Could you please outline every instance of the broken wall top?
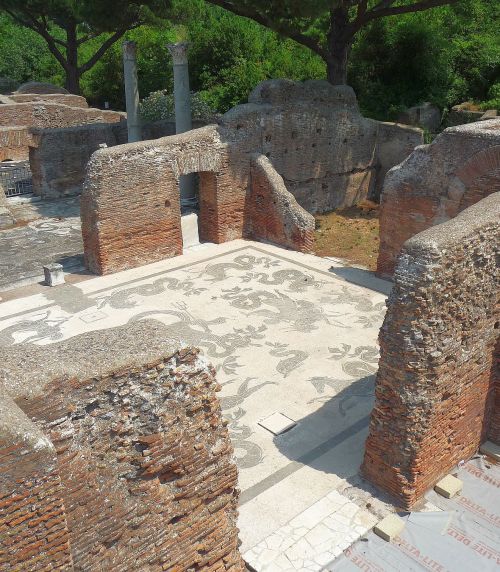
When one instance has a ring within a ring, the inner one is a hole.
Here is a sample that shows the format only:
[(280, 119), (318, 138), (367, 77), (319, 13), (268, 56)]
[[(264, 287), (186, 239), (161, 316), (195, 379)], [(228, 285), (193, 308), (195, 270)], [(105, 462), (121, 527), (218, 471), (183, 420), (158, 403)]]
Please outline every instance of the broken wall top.
[(453, 196), (453, 186), (462, 186), (464, 177), (469, 180), (476, 170), (478, 175), (484, 174), (489, 171), (494, 171), (500, 168), (500, 118), (448, 128), (442, 132), (431, 144), (418, 147), (404, 162), (396, 166), (387, 174), (384, 185), (383, 194), (401, 194), (403, 187), (411, 188), (412, 193), (416, 195), (437, 197), (445, 196), (447, 190)]
[(12, 398), (17, 400), (24, 397), (31, 397), (42, 394), (45, 386), (56, 379), (77, 379), (83, 381), (105, 375), (110, 375), (124, 368), (142, 367), (146, 364), (153, 364), (161, 359), (174, 354), (179, 348), (179, 344), (168, 337), (164, 327), (160, 322), (150, 320), (123, 327), (101, 331), (90, 332), (47, 346), (42, 346), (31, 344), (20, 344), (0, 349), (0, 392), (4, 392)]

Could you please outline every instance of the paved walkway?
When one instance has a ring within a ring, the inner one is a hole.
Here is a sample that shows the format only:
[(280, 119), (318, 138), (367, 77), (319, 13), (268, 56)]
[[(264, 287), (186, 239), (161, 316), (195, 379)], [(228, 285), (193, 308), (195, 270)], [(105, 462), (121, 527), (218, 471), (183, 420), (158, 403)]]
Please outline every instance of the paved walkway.
[[(46, 289), (41, 294), (0, 303), (0, 346), (22, 343), (48, 344), (94, 329), (105, 329), (143, 319), (157, 319), (167, 325), (174, 340), (201, 348), (217, 369), (218, 380), (222, 384), (221, 403), (230, 431), (239, 468), (239, 482), (242, 490), (240, 516), (242, 551), (256, 570), (280, 570), (261, 543), (274, 543), (291, 526), (295, 536), (309, 543), (308, 526), (314, 530), (313, 536), (328, 534), (326, 528), (336, 533), (330, 536), (329, 545), (314, 548), (322, 561), (333, 558), (373, 524), (375, 519), (363, 506), (354, 505), (342, 492), (351, 485), (361, 463), (369, 416), (373, 403), (374, 375), (378, 361), (377, 338), (385, 310), (385, 295), (378, 290), (388, 290), (388, 284), (364, 273), (363, 278), (372, 290), (347, 282), (341, 276), (354, 277), (332, 261), (246, 240), (210, 246), (185, 255), (121, 273)], [(278, 437), (258, 423), (277, 412), (296, 422), (296, 426)], [(313, 557), (306, 568), (303, 560), (296, 559), (291, 569), (318, 570), (319, 562)], [(311, 518), (298, 516), (308, 510)]]

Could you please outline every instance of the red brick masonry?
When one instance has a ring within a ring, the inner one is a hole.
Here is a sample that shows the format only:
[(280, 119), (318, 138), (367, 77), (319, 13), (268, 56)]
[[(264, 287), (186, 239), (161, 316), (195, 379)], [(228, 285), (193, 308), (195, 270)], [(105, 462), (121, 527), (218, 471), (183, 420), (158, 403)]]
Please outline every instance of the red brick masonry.
[(245, 570), (237, 548), (237, 470), (232, 458), (232, 448), (215, 393), (219, 389), (211, 366), (205, 363), (194, 349), (176, 350), (157, 322), (144, 322), (132, 326), (86, 334), (45, 348), (24, 345), (22, 351), (4, 356), (0, 370), (0, 385), (6, 393), (0, 403), (3, 412), (0, 429), (0, 570), (100, 570), (125, 572), (135, 570), (182, 572), (187, 570), (237, 572)]
[(500, 193), (496, 193), (464, 211), (454, 219), (423, 232), (406, 242), (399, 257), (385, 320), (380, 333), (381, 355), (376, 385), (376, 400), (372, 415), (362, 471), (366, 477), (398, 499), (404, 507), (409, 508), (431, 487), (460, 461), (468, 459), (487, 437), (498, 440), (498, 400), (494, 403), (495, 366), (493, 356), (498, 331), (498, 286), (499, 272), (496, 262), (500, 240)]
[(195, 172), (199, 173), (199, 198), (200, 202), (199, 229), (201, 240), (217, 243), (244, 238), (266, 239), (295, 250), (307, 252), (311, 250), (315, 219), (303, 209), (285, 187), (283, 181), (266, 157), (245, 152), (240, 142), (223, 142), (217, 126), (208, 126), (179, 135), (100, 150), (94, 153), (89, 164), (81, 202), (82, 231), (86, 265), (95, 274), (105, 274), (119, 271), (182, 254), (182, 238), (178, 176)]
[(383, 276), (392, 276), (397, 256), (406, 240), (425, 229), (449, 220), (468, 207), (490, 194), (500, 190), (500, 118), (447, 129), (429, 145), (419, 147), (402, 163), (390, 171), (385, 178), (381, 199), (380, 220), (380, 249), (376, 272)]

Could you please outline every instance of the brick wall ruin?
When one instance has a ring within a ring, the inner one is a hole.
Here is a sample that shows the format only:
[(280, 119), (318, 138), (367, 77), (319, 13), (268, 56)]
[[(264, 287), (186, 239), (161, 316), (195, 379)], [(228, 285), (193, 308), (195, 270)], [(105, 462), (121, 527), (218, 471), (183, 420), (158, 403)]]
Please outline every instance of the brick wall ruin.
[[(134, 144), (96, 152), (90, 162), (82, 199), (82, 223), (86, 263), (90, 270), (99, 274), (118, 271), (179, 254), (182, 250), (178, 181), (181, 174), (200, 173), (200, 239), (218, 243), (239, 238), (265, 239), (302, 252), (310, 252), (314, 222), (309, 213), (350, 205), (366, 197), (386, 170), (402, 160), (423, 138), (419, 129), (372, 121), (361, 116), (353, 90), (346, 86), (334, 86), (322, 81), (299, 83), (283, 80), (273, 80), (261, 83), (250, 96), (248, 104), (237, 106), (222, 117), (219, 124), (149, 143)], [(259, 202), (267, 205), (265, 214), (258, 209)]]
[(117, 122), (125, 119), (125, 114), (119, 112), (103, 110), (93, 108), (73, 107), (67, 105), (42, 101), (43, 102), (36, 102), (5, 104), (0, 105), (0, 127), (21, 126), (44, 128), (55, 128), (92, 123), (96, 123)]
[[(24, 93), (16, 93), (6, 97), (0, 95), (0, 161), (9, 160), (25, 160), (29, 158), (30, 148), (36, 144), (32, 135), (32, 129), (50, 129), (80, 125), (102, 123), (113, 123), (125, 121), (125, 114), (113, 111), (105, 111), (88, 107), (87, 101), (83, 97), (65, 93), (32, 94)], [(60, 159), (64, 162), (64, 158)]]
[(177, 349), (164, 333), (163, 326), (156, 322), (144, 322), (112, 330), (88, 333), (51, 346), (24, 346), (3, 352), (0, 373), (0, 569), (31, 570), (182, 571), (186, 570), (243, 572), (244, 568), (237, 546), (236, 510), (238, 497), (237, 476), (227, 429), (222, 421), (214, 370), (192, 348)]
[(416, 128), (395, 124), (383, 123), (363, 117), (360, 113), (354, 91), (349, 86), (333, 86), (325, 81), (308, 81), (301, 83), (286, 80), (271, 80), (260, 83), (249, 96), (249, 103), (237, 106), (223, 116), (221, 125), (242, 135), (251, 149), (268, 157), (276, 170), (283, 178), (287, 189), (294, 195), (300, 205), (310, 213), (320, 213), (339, 207), (350, 206), (363, 199), (380, 186), (386, 171), (406, 158), (423, 140), (422, 131)]
[[(105, 144), (109, 147), (127, 143), (128, 138), (126, 121), (111, 123), (97, 123), (52, 129), (29, 129), (30, 141), (29, 155), (31, 169), (33, 176), (33, 190), (35, 194), (44, 198), (57, 198), (81, 193), (88, 163), (92, 154), (98, 149), (100, 144)], [(143, 139), (147, 140), (175, 134), (175, 121), (164, 120), (156, 122), (142, 124)], [(196, 127), (206, 125), (202, 122), (194, 121)]]
[(28, 158), (29, 154), (29, 148), (33, 141), (29, 129), (25, 127), (0, 127), (0, 161), (24, 160)]
[(263, 155), (254, 155), (251, 166), (251, 192), (249, 201), (250, 221), (250, 227), (249, 232), (254, 239), (270, 241), (294, 249), (299, 245), (303, 246), (302, 251), (312, 251), (314, 238), (314, 217), (299, 206), (295, 198), (287, 190), (282, 177), (278, 174), (267, 157)]
[(500, 118), (446, 129), (429, 145), (417, 148), (403, 163), (393, 168), (386, 176), (381, 197), (380, 220), (380, 250), (377, 265), (377, 272), (384, 276), (392, 276), (397, 256), (405, 240), (430, 227), (453, 218), (460, 212), (489, 194), (500, 190)]
[(498, 333), (499, 271), (497, 264), (500, 233), (500, 193), (495, 193), (465, 210), (455, 218), (422, 232), (405, 243), (398, 260), (386, 316), (380, 335), (381, 354), (376, 384), (376, 397), (362, 470), (366, 477), (398, 499), (406, 508), (410, 507), (431, 487), (460, 461), (468, 459), (486, 438), (500, 443), (498, 432), (498, 373), (494, 358), (494, 349)]
[[(182, 246), (179, 176), (191, 173), (199, 173), (200, 187), (199, 191), (200, 201), (199, 224), (201, 240), (218, 243), (245, 237), (255, 238), (256, 218), (253, 197), (256, 191), (251, 182), (251, 168), (252, 154), (242, 151), (240, 142), (224, 142), (216, 126), (209, 126), (182, 134), (153, 141), (137, 143), (101, 150), (92, 155), (81, 201), (82, 231), (86, 264), (91, 271), (101, 275), (182, 254)], [(300, 207), (283, 186), (278, 192), (289, 197), (276, 203), (275, 210), (276, 216), (288, 221), (287, 234), (275, 238), (278, 243), (302, 251), (310, 250), (314, 219)], [(274, 235), (272, 230), (259, 226), (259, 237)], [(259, 219), (259, 224), (275, 225), (274, 218)], [(262, 190), (265, 181), (261, 179), (259, 184)], [(276, 193), (276, 189), (269, 189), (268, 193)], [(269, 179), (265, 184), (274, 185)]]

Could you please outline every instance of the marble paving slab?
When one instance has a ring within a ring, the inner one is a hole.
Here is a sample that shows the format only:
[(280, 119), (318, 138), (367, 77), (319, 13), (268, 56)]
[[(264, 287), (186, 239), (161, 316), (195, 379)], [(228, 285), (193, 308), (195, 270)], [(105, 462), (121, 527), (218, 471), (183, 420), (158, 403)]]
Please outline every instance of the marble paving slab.
[(334, 490), (315, 503), (242, 555), (246, 562), (257, 572), (319, 572), (354, 542), (374, 526), (377, 519), (367, 511), (362, 509)]

